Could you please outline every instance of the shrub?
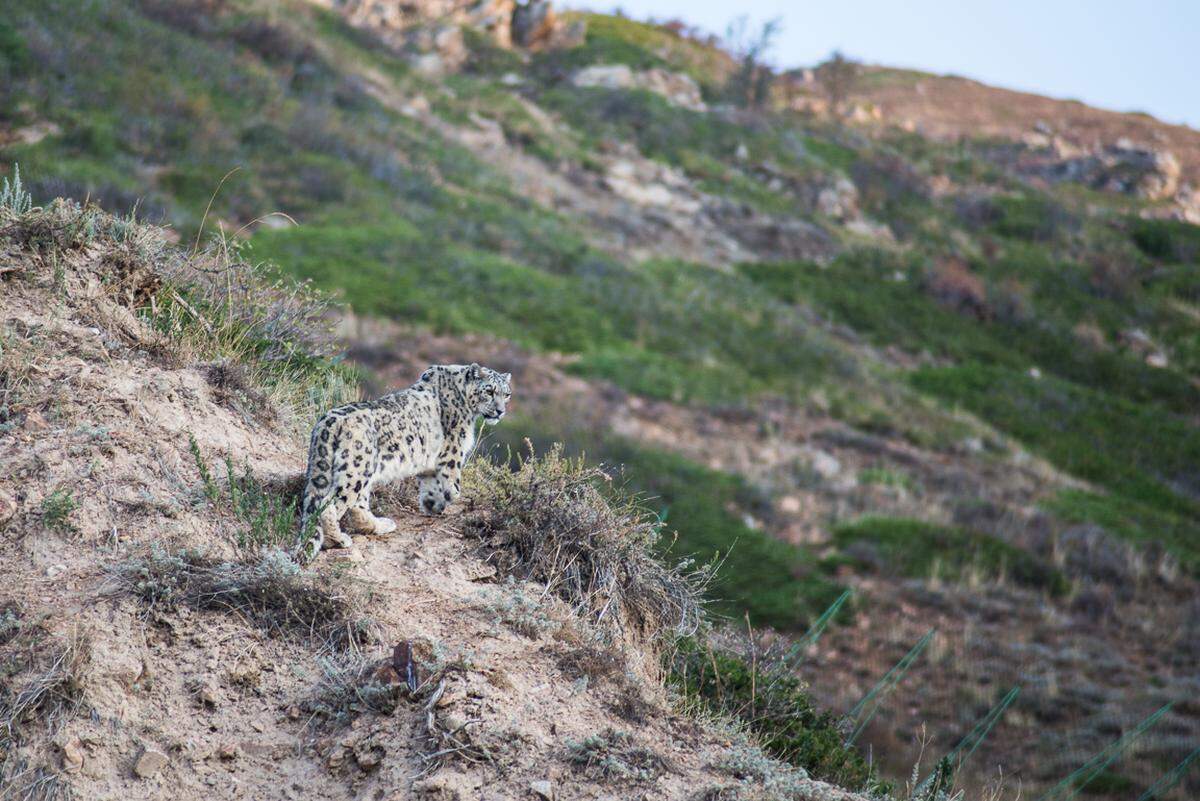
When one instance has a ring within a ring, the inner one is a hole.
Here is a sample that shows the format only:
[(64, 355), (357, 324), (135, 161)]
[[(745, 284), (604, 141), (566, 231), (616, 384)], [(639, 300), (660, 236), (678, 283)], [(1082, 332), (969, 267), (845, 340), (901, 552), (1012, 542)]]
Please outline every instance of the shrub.
[(987, 300), (987, 288), (982, 279), (971, 271), (965, 262), (960, 259), (944, 256), (936, 261), (924, 282), (926, 291), (938, 302), (954, 311), (981, 319), (986, 319), (991, 316)]
[(90, 642), (86, 636), (76, 631), (63, 639), (54, 639), (45, 628), (24, 618), (19, 608), (10, 605), (0, 608), (0, 785), (4, 797), (50, 801), (70, 798), (69, 788), (49, 763), (51, 758), (45, 751), (45, 745), (30, 744), (32, 731), (52, 737), (71, 718), (85, 708), (83, 689), (91, 662)]
[(602, 733), (596, 734), (577, 742), (567, 742), (568, 760), (589, 776), (613, 782), (639, 783), (653, 781), (667, 769), (663, 758), (650, 749), (635, 744), (630, 734), (609, 728)]
[(239, 476), (230, 457), (224, 459), (224, 482), (214, 476), (194, 437), (189, 434), (189, 449), (197, 466), (203, 493), (226, 526), (233, 529), (229, 536), (233, 544), (244, 553), (251, 554), (273, 549), (293, 553), (311, 538), (316, 522), (311, 520), (302, 531), (297, 520), (298, 497), (301, 490), (302, 477), (298, 476), (282, 485), (265, 482), (254, 476), (247, 463)]
[(992, 210), (990, 228), (995, 232), (1003, 236), (1035, 242), (1048, 242), (1055, 239), (1073, 224), (1073, 220), (1063, 207), (1049, 198), (1034, 196), (996, 196), (990, 200)]
[(485, 544), (486, 559), (505, 574), (539, 582), (572, 607), (576, 614), (615, 641), (641, 641), (656, 648), (678, 635), (696, 631), (702, 616), (701, 596), (709, 573), (684, 562), (670, 567), (658, 559), (659, 524), (630, 499), (611, 499), (600, 489), (611, 480), (600, 469), (564, 456), (559, 445), (540, 457), (531, 454), (520, 460), (516, 469), (479, 459), (466, 472), (466, 491), (478, 508), (466, 519), (465, 530)]
[(224, 560), (192, 550), (167, 551), (155, 544), (149, 554), (126, 561), (116, 568), (113, 575), (121, 589), (141, 599), (152, 610), (169, 610), (182, 605), (197, 609), (236, 612), (273, 636), (306, 636), (332, 650), (352, 649), (372, 639), (375, 623), (362, 613), (371, 598), (368, 588), (335, 571), (320, 572), (301, 569), (286, 553), (271, 549), (242, 560)]
[(1062, 573), (1022, 549), (986, 534), (915, 520), (878, 517), (869, 517), (851, 524), (841, 525), (834, 530), (834, 541), (841, 550), (850, 552), (862, 566), (904, 576), (926, 578), (934, 575), (951, 580), (960, 579), (971, 570), (989, 579), (1008, 578), (1019, 584), (1061, 595), (1069, 590), (1069, 581)]
[(669, 682), (685, 701), (728, 716), (745, 726), (768, 754), (803, 769), (812, 777), (852, 789), (863, 788), (877, 784), (874, 770), (860, 752), (844, 745), (845, 735), (840, 721), (830, 713), (816, 708), (802, 680), (793, 673), (782, 653), (756, 653), (750, 658), (692, 637), (680, 640), (671, 658)]
[(44, 498), (41, 504), (42, 521), (46, 528), (61, 533), (68, 533), (74, 530), (74, 526), (70, 521), (70, 516), (78, 507), (72, 492), (61, 487)]
[[(175, 361), (225, 361), (244, 368), (244, 385), (261, 387), (292, 421), (308, 421), (310, 415), (355, 395), (357, 374), (334, 358), (327, 314), (330, 302), (307, 285), (282, 277), (272, 266), (247, 262), (239, 242), (220, 235), (201, 248), (198, 237), (190, 249), (168, 245), (162, 229), (140, 223), (134, 216), (117, 217), (71, 201), (57, 200), (46, 207), (19, 212), (0, 204), (0, 240), (45, 255), (51, 264), (87, 248), (85, 261), (74, 257), (75, 272), (100, 279), (116, 302), (139, 313), (148, 325), (141, 347)], [(14, 178), (10, 194), (20, 195)]]
[(1131, 218), (1128, 223), (1130, 237), (1136, 246), (1145, 254), (1159, 260), (1185, 263), (1200, 261), (1200, 226), (1179, 221), (1135, 218)]
[(377, 675), (381, 667), (380, 660), (370, 659), (360, 654), (330, 654), (320, 659), (321, 677), (317, 686), (301, 707), (313, 717), (335, 726), (343, 725), (367, 711), (390, 716), (406, 692), (412, 691), (405, 683), (380, 680)]
[[(792, 630), (804, 626), (841, 593), (841, 588), (823, 575), (813, 557), (804, 549), (781, 541), (745, 522), (745, 514), (770, 515), (770, 506), (737, 475), (707, 468), (680, 455), (635, 444), (627, 440), (565, 426), (552, 426), (545, 420), (528, 420), (517, 426), (502, 428), (493, 435), (498, 446), (514, 450), (520, 445), (512, 431), (523, 430), (539, 448), (550, 448), (557, 439), (572, 442), (572, 454), (585, 452), (592, 460), (613, 465), (617, 479), (612, 493), (638, 493), (663, 529), (675, 538), (660, 537), (655, 551), (662, 556), (668, 545), (673, 553), (693, 557), (702, 563), (719, 561), (720, 567), (706, 581), (707, 609), (739, 619), (747, 612), (754, 624)], [(617, 504), (628, 503), (627, 495), (618, 497)]]

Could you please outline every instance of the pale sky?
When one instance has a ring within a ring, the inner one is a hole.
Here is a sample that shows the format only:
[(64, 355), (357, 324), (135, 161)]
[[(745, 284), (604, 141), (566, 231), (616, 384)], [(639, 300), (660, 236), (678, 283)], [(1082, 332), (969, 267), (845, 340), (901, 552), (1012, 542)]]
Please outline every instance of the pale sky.
[(619, 6), (634, 19), (678, 19), (722, 35), (731, 19), (745, 13), (755, 25), (776, 16), (783, 19), (783, 29), (770, 60), (782, 67), (817, 64), (835, 49), (864, 62), (965, 76), (998, 86), (1083, 101), (1091, 105), (1122, 111), (1146, 111), (1165, 121), (1200, 127), (1200, 0), (1147, 0), (1140, 2), (1109, 0), (796, 0), (740, 0), (734, 4), (716, 0), (562, 0), (567, 7), (609, 11)]

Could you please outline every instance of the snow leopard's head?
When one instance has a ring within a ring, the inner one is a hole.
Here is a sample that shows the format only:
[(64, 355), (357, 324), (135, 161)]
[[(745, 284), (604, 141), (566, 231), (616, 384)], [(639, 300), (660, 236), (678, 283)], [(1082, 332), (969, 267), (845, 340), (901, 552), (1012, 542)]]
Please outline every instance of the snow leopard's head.
[(490, 369), (473, 363), (467, 369), (465, 377), (468, 397), (478, 415), (484, 419), (487, 424), (497, 424), (506, 413), (506, 405), (511, 396), (511, 373), (502, 374)]
[(434, 365), (424, 371), (418, 384), (430, 386), (441, 395), (443, 403), (464, 404), (469, 414), (483, 418), (487, 424), (496, 424), (506, 414), (506, 405), (511, 395), (511, 373), (502, 374), (473, 362), (471, 365)]

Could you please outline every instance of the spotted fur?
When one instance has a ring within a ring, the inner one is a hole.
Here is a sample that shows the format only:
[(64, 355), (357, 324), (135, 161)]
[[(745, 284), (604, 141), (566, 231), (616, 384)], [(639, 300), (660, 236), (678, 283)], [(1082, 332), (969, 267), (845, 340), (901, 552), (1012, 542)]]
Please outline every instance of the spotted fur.
[(419, 503), (427, 514), (440, 514), (461, 492), (461, 470), (474, 445), (476, 419), (481, 418), (494, 425), (505, 415), (505, 406), (511, 394), (511, 375), (472, 365), (436, 365), (428, 368), (414, 385), (372, 401), (348, 404), (329, 411), (319, 419), (312, 433), (302, 507), (302, 531), (308, 531), (308, 521), (316, 514), (318, 522), (312, 540), (302, 547), (302, 561), (309, 561), (326, 547), (351, 547), (352, 541), (339, 527), (344, 515), (359, 532), (385, 534), (395, 530), (396, 524), (388, 518), (377, 518), (368, 509), (371, 490), (381, 484), (413, 476), (419, 477)]

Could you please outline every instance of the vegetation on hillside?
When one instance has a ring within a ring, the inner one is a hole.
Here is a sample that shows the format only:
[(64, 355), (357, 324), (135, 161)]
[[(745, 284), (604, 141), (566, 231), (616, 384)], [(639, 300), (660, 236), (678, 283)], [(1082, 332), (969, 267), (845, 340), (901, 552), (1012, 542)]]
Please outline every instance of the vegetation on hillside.
[[(653, 514), (620, 528), (661, 558), (722, 565), (703, 590), (718, 618), (799, 633), (851, 582), (870, 581), (995, 588), (1070, 614), (1103, 614), (1107, 589), (1058, 553), (1056, 536), (1067, 534), (1119, 541), (1128, 554), (1200, 577), (1200, 336), (1200, 227), (1148, 216), (1157, 210), (1141, 200), (1077, 186), (1031, 183), (1011, 168), (1011, 145), (969, 139), (947, 144), (888, 127), (862, 128), (757, 102), (726, 106), (739, 75), (738, 59), (681, 28), (589, 13), (583, 45), (526, 54), (497, 47), (476, 31), (466, 32), (467, 63), (460, 73), (433, 79), (336, 13), (299, 0), (235, 0), (216, 6), (111, 0), (86, 4), (14, 0), (0, 24), (0, 165), (9, 182), (0, 202), (0, 232), (9, 241), (48, 255), (101, 244), (155, 265), (154, 291), (136, 296), (135, 310), (159, 332), (158, 355), (214, 362), (213, 385), (252, 414), (269, 394), (299, 429), (318, 410), (353, 394), (358, 375), (331, 352), (313, 287), (334, 293), (358, 314), (387, 317), (433, 333), (493, 335), (612, 390), (723, 414), (753, 415), (782, 405), (892, 443), (907, 459), (970, 465), (989, 476), (1038, 458), (1061, 474), (1015, 502), (1017, 520), (976, 527), (961, 508), (921, 504), (919, 481), (860, 481), (856, 504), (811, 522), (823, 534), (804, 546), (781, 540), (774, 487), (628, 438), (529, 416), (502, 427), (495, 440), (519, 453), (527, 436), (541, 452), (562, 439), (574, 470), (578, 454), (602, 465)], [(634, 157), (665, 166), (734, 222), (802, 222), (828, 254), (804, 260), (768, 242), (741, 264), (636, 259), (599, 234), (592, 215), (524, 197), (503, 168), (447, 135), (449, 125), (469, 131), (481, 118), (497, 123), (505, 146), (525, 152), (554, 175), (602, 191), (615, 160)], [(799, 698), (784, 718), (802, 733), (754, 732), (779, 739), (777, 754), (848, 781), (866, 779), (859, 761), (833, 747), (832, 722)], [(698, 83), (709, 111), (684, 108), (649, 90), (573, 86), (574, 70), (607, 63), (684, 72)], [(754, 669), (696, 648), (727, 677), (704, 675), (685, 691), (728, 713), (758, 696)], [(36, 400), (23, 396), (19, 353), (5, 342), (0, 427), (14, 425)], [(506, 495), (510, 515), (480, 526), (540, 531), (547, 522)], [(874, 494), (914, 495), (901, 515), (860, 514)], [(69, 532), (73, 500), (67, 491), (42, 510), (47, 527)], [(184, 244), (174, 251), (135, 223), (135, 219), (165, 220)], [(63, 202), (31, 214), (29, 207), (59, 195), (97, 201), (127, 217)], [(508, 567), (553, 582), (535, 548)], [(917, 76), (868, 70), (856, 80), (912, 82)], [(847, 181), (854, 198), (831, 210), (827, 194)], [(250, 502), (268, 533), (280, 511)], [(227, 492), (256, 491), (230, 469)], [(782, 698), (804, 693), (784, 680)], [(26, 187), (13, 186), (19, 161)]]

